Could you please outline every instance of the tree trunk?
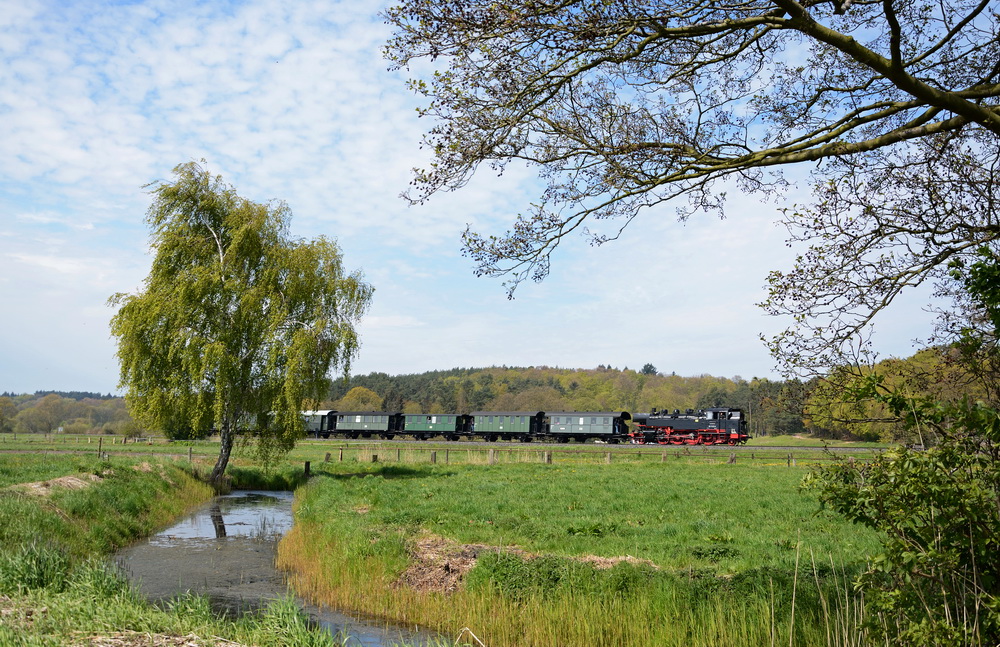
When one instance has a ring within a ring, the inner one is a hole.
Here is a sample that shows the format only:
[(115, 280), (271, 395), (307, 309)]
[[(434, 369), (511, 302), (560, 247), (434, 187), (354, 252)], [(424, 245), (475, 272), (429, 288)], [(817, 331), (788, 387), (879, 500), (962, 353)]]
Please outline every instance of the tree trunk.
[(224, 423), (220, 432), (220, 451), (219, 456), (209, 479), (211, 484), (217, 489), (222, 482), (222, 479), (230, 457), (234, 442), (234, 432), (229, 423)]

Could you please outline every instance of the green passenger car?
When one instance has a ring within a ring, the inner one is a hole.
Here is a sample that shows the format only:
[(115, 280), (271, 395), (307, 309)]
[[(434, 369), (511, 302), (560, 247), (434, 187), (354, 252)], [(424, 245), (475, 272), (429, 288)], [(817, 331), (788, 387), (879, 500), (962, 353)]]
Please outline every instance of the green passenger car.
[(583, 441), (590, 438), (615, 442), (628, 432), (625, 423), (631, 418), (627, 412), (550, 412), (549, 417), (549, 433), (552, 438), (562, 442), (567, 442), (571, 440)]
[(527, 441), (544, 434), (544, 420), (545, 414), (541, 412), (534, 413), (522, 412), (474, 412), (470, 414), (472, 419), (471, 430), (476, 436), (491, 441), (499, 439), (510, 440), (515, 439)]
[(348, 412), (337, 411), (335, 415), (335, 428), (337, 432), (351, 438), (356, 438), (360, 437), (367, 438), (377, 435), (384, 438), (390, 439), (402, 429), (402, 420), (403, 414), (395, 413), (368, 411)]
[(441, 435), (448, 440), (458, 440), (459, 436), (466, 431), (465, 429), (467, 416), (455, 414), (405, 414), (405, 433), (419, 439), (423, 439)]

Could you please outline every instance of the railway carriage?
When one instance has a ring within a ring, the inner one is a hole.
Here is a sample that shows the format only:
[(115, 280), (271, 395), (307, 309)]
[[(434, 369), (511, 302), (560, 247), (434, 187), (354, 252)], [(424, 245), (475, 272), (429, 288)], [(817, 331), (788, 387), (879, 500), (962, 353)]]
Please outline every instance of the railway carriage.
[(564, 443), (573, 440), (581, 442), (591, 439), (596, 439), (615, 444), (629, 432), (626, 423), (632, 418), (628, 412), (549, 412), (548, 437)]
[(335, 429), (335, 425), (331, 415), (336, 412), (332, 410), (308, 410), (302, 412), (306, 427), (307, 434), (313, 435), (317, 438), (329, 438), (331, 434)]
[(461, 436), (469, 434), (470, 416), (457, 414), (404, 414), (404, 433), (417, 439), (422, 440), (437, 436), (441, 436), (450, 441), (457, 441)]
[(499, 439), (506, 440), (519, 440), (523, 442), (529, 442), (533, 439), (546, 434), (546, 417), (544, 412), (531, 413), (523, 412), (479, 411), (470, 414), (469, 435), (492, 442)]
[(376, 436), (390, 440), (403, 431), (404, 423), (402, 413), (396, 413), (372, 411), (334, 411), (329, 414), (333, 426), (331, 430), (348, 438), (369, 438)]

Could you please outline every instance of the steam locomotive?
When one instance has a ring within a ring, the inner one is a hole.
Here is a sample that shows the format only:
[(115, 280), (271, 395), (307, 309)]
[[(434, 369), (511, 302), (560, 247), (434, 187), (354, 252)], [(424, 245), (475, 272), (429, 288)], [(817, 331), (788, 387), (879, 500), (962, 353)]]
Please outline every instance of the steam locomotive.
[(481, 411), (468, 414), (411, 414), (395, 412), (318, 410), (303, 412), (309, 434), (319, 438), (373, 438), (392, 439), (398, 436), (420, 440), (440, 437), (448, 441), (464, 439), (492, 442), (499, 440), (514, 441), (583, 442), (591, 440), (614, 444), (621, 443), (687, 445), (734, 445), (747, 443), (746, 422), (741, 409), (715, 407), (701, 410), (688, 409), (683, 413), (676, 409), (671, 412), (653, 409), (651, 413), (631, 415), (627, 412), (523, 412)]

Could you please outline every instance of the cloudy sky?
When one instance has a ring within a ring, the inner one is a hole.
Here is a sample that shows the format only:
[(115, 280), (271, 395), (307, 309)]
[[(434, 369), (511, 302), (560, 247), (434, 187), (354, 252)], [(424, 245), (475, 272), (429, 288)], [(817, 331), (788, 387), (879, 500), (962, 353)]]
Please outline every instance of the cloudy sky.
[[(563, 244), (545, 283), (523, 285), (509, 302), (499, 280), (474, 278), (472, 262), (460, 254), (460, 235), (468, 222), (481, 232), (501, 233), (537, 193), (533, 170), (517, 168), (500, 178), (482, 171), (467, 188), (413, 208), (398, 197), (408, 184), (410, 169), (426, 161), (419, 145), (421, 132), (431, 124), (416, 118), (417, 99), (406, 90), (402, 73), (388, 71), (380, 51), (389, 31), (376, 14), (381, 5), (363, 0), (206, 2), (185, 0), (70, 2), (0, 0), (0, 391), (27, 392), (45, 389), (117, 392), (118, 368), (108, 328), (110, 294), (138, 291), (151, 263), (143, 219), (151, 199), (143, 185), (170, 178), (176, 164), (202, 159), (247, 199), (285, 201), (293, 211), (292, 234), (307, 238), (321, 234), (338, 239), (349, 268), (361, 268), (376, 290), (373, 307), (361, 327), (363, 346), (353, 372), (409, 373), (456, 367), (545, 365), (572, 368), (654, 366), (681, 375), (774, 376), (772, 361), (757, 337), (784, 327), (758, 310), (768, 269), (789, 267), (794, 256), (774, 222), (779, 205), (734, 195), (725, 221), (705, 216), (679, 225), (669, 205), (635, 220), (618, 242), (594, 249), (581, 237)], [(879, 343), (884, 355), (909, 355), (913, 338), (926, 333), (928, 317), (915, 296), (884, 321)]]

